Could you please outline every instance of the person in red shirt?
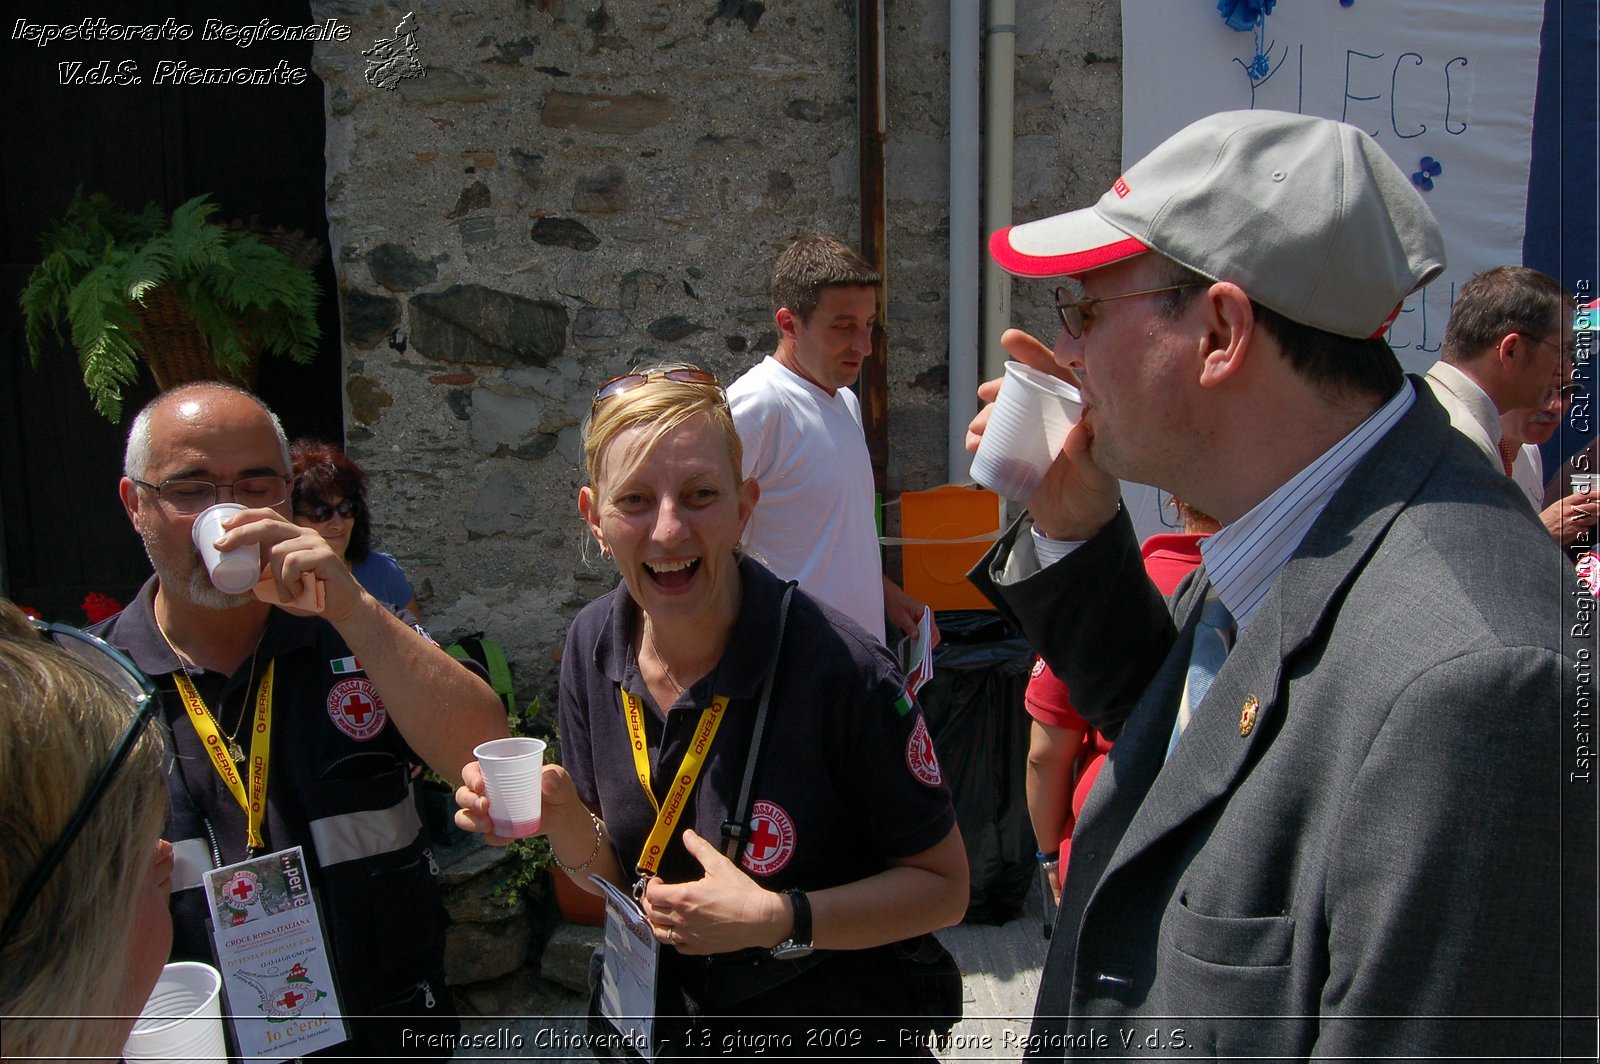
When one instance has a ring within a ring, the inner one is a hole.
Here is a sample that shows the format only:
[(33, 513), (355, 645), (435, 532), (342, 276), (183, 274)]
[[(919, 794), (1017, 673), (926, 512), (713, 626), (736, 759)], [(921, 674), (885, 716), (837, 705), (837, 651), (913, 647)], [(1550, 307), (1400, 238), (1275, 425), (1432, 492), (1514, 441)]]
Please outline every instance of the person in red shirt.
[[(1057, 903), (1066, 874), (1074, 825), (1112, 743), (1086, 723), (1073, 707), (1066, 687), (1041, 658), (1036, 660), (1025, 695), (1025, 707), (1032, 718), (1026, 780), (1027, 801), (1040, 859)], [(1150, 536), (1140, 548), (1148, 574), (1162, 593), (1170, 595), (1185, 575), (1201, 563), (1199, 542), (1218, 529), (1217, 520), (1173, 498), (1184, 531)]]

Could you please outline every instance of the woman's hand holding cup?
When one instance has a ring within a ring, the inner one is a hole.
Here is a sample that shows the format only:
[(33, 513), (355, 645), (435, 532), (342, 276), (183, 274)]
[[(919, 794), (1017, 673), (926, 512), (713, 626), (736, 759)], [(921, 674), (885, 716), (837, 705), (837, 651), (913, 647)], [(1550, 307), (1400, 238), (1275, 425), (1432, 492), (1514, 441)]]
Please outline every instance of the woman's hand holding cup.
[[(571, 818), (575, 824), (581, 821), (584, 834), (592, 832), (587, 809), (579, 797), (570, 775), (561, 765), (545, 764), (541, 768), (539, 785), (542, 808), (539, 827), (532, 835), (547, 835)], [(466, 764), (462, 771), (463, 784), (455, 793), (458, 809), (453, 820), (458, 827), (483, 836), (490, 845), (506, 845), (516, 839), (495, 834), (491, 812), (492, 801), (488, 794), (480, 763), (475, 760)]]

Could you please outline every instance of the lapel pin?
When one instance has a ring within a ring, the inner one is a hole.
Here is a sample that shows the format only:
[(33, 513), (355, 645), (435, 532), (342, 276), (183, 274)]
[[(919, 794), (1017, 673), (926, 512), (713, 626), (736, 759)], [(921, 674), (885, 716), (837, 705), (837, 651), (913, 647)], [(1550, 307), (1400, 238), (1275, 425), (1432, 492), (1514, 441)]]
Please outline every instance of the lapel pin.
[(1239, 720), (1239, 733), (1242, 738), (1250, 735), (1256, 723), (1259, 706), (1259, 702), (1256, 696), (1250, 694), (1243, 703)]

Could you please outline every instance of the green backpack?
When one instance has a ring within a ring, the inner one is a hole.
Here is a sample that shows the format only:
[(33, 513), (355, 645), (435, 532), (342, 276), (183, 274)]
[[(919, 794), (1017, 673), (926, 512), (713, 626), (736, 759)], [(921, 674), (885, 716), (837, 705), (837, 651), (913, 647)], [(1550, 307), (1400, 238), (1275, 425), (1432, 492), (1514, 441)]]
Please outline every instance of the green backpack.
[(512, 682), (510, 667), (502, 645), (496, 641), (485, 638), (482, 631), (462, 637), (444, 648), (447, 653), (459, 660), (473, 660), (486, 670), (492, 688), (506, 705), (509, 718), (517, 715), (515, 693)]

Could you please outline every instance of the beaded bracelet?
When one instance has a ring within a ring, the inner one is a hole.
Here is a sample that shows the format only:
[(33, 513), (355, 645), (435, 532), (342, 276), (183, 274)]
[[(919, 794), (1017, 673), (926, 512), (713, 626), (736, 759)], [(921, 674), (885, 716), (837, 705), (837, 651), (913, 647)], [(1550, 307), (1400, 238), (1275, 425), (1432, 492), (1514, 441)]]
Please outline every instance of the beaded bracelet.
[(574, 875), (580, 874), (587, 870), (595, 861), (600, 849), (603, 829), (601, 821), (593, 812), (589, 813), (594, 830), (594, 848), (586, 860), (576, 867), (568, 866), (562, 861), (552, 845), (550, 851), (555, 864), (564, 872)]

